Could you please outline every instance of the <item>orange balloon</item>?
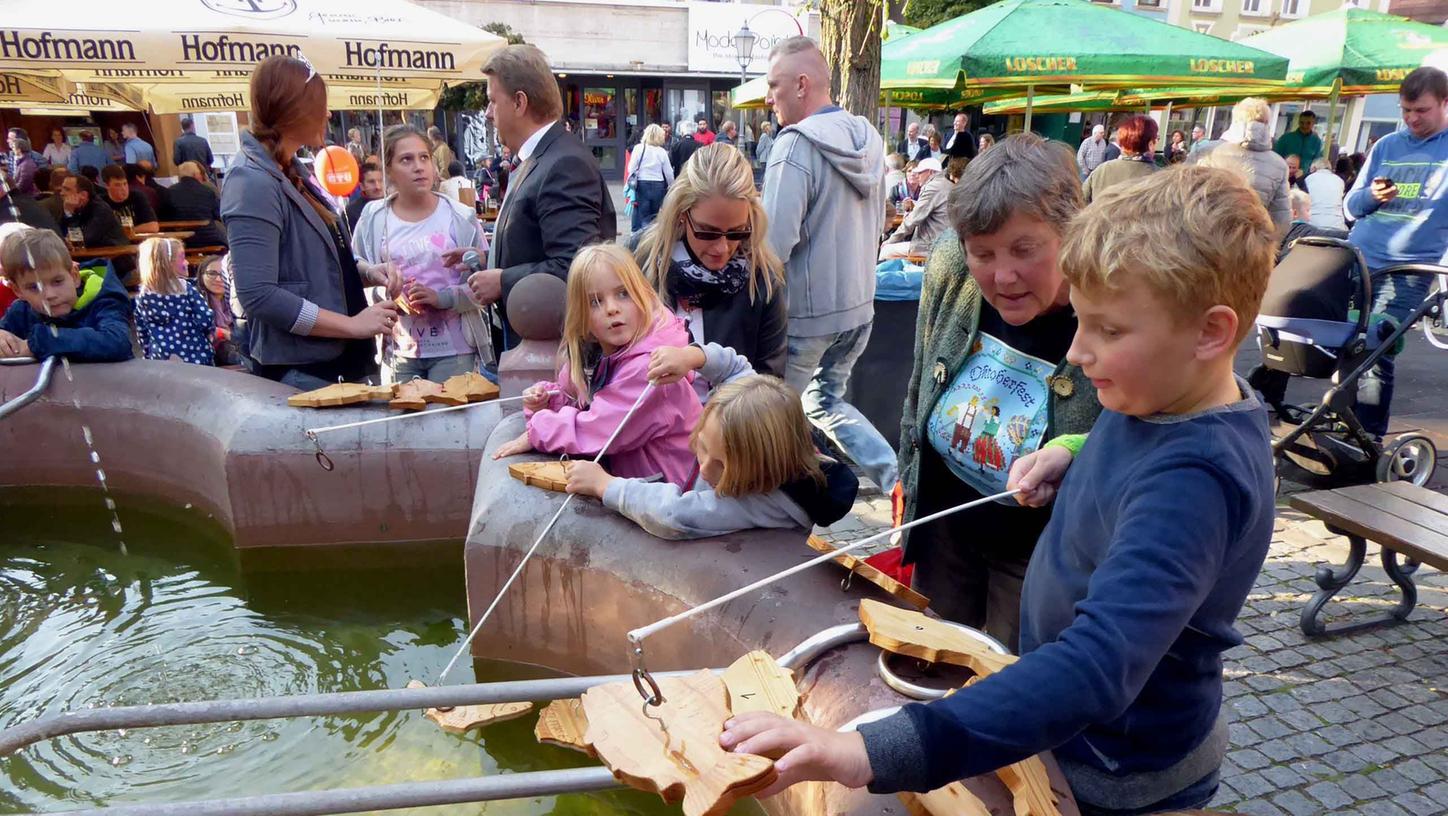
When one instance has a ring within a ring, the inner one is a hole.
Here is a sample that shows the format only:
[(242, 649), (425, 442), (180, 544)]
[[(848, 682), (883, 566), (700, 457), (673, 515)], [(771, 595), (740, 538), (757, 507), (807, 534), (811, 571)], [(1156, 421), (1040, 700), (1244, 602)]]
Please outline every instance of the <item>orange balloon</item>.
[(315, 158), (315, 173), (322, 187), (333, 196), (349, 196), (356, 188), (360, 180), (359, 166), (354, 156), (343, 147), (332, 145), (323, 148)]

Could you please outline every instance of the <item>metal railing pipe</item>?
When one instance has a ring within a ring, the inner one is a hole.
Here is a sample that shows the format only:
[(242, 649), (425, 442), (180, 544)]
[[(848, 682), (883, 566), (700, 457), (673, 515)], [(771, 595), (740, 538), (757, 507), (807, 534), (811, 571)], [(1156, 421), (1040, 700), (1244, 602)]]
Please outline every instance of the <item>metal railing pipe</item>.
[[(52, 378), (56, 357), (52, 356), (45, 359), (41, 364), (36, 381), (32, 387), (18, 396), (0, 406), (0, 419), (7, 417), (39, 398), (48, 386)], [(30, 358), (6, 358), (0, 362), (6, 365), (34, 364), (34, 360)]]

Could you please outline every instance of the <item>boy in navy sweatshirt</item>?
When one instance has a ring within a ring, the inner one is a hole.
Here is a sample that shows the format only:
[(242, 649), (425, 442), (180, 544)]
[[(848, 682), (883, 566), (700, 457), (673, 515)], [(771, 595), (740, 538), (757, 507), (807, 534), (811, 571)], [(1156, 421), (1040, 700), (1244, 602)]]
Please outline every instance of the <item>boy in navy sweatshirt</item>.
[(101, 270), (78, 270), (60, 237), (48, 230), (27, 230), (8, 237), (0, 247), (0, 268), (19, 298), (0, 318), (0, 357), (29, 356), (41, 359), (55, 355), (65, 356), (75, 362), (117, 362), (133, 357), (129, 319), (131, 308), (129, 296), (116, 277)]
[(805, 779), (829, 779), (879, 792), (925, 791), (1053, 749), (1084, 814), (1147, 813), (1204, 806), (1212, 798), (1227, 740), (1222, 716), (1222, 652), (1242, 642), (1233, 625), (1266, 555), (1274, 520), (1273, 471), (1266, 413), (1232, 369), (1233, 354), (1255, 318), (1274, 258), (1274, 226), (1253, 192), (1229, 171), (1190, 165), (1114, 187), (1080, 214), (1065, 239), (1060, 257), (1080, 324), (1067, 357), (1091, 378), (1105, 409), (1076, 456), (1068, 444), (1052, 444), (1013, 465), (1011, 479), (1023, 503), (1057, 502), (1024, 578), (1020, 661), (937, 703), (908, 706), (891, 716), (843, 734), (766, 715), (744, 714), (728, 722), (720, 744), (735, 751), (778, 754), (779, 781), (766, 795)]

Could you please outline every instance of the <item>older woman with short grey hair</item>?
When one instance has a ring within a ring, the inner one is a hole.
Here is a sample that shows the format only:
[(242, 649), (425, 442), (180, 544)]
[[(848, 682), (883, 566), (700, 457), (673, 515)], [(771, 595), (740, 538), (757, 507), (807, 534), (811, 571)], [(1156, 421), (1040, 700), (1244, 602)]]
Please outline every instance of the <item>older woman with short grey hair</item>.
[[(1088, 432), (1101, 408), (1088, 378), (1065, 358), (1077, 325), (1058, 260), (1063, 233), (1084, 202), (1074, 155), (1066, 146), (1027, 133), (1008, 137), (972, 161), (949, 195), (949, 214), (954, 230), (936, 241), (925, 272), (917, 326), (913, 369), (903, 411), (900, 459), (903, 522), (1004, 490), (1014, 462), (1052, 440)], [(914, 583), (941, 616), (984, 630), (1015, 650), (1018, 641), (1020, 593), (1027, 563), (1050, 514), (1048, 508), (1019, 506), (1013, 502), (992, 504), (916, 528), (905, 539), (905, 561), (915, 565)]]

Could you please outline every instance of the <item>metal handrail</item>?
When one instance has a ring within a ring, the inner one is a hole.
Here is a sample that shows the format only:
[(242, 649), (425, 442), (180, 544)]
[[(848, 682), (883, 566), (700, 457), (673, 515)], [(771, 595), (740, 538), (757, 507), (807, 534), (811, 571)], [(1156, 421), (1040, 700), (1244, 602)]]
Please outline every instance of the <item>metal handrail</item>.
[[(52, 356), (47, 358), (42, 362), (35, 384), (25, 392), (0, 406), (0, 419), (3, 419), (38, 399), (48, 386), (52, 378), (56, 357)], [(29, 365), (35, 362), (34, 358), (0, 358), (0, 365)]]

